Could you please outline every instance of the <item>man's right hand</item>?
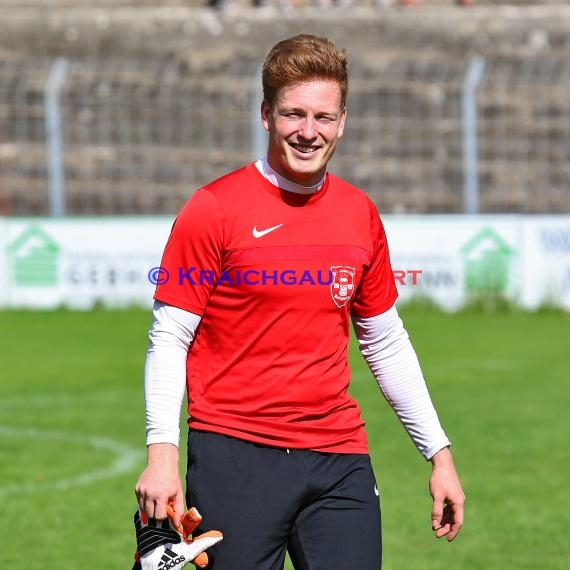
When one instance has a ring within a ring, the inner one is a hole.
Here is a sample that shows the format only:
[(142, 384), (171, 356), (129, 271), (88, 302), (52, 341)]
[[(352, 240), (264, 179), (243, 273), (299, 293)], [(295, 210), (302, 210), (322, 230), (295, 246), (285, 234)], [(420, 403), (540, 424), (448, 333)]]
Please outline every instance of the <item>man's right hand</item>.
[(174, 514), (173, 522), (176, 528), (181, 524), (180, 519), (181, 515), (184, 511), (184, 496), (179, 471), (179, 451), (175, 445), (167, 443), (149, 445), (147, 449), (148, 456), (147, 461), (147, 466), (141, 475), (135, 487), (135, 491), (139, 507), (149, 518), (163, 520), (167, 518), (167, 507), (170, 500), (173, 504)]

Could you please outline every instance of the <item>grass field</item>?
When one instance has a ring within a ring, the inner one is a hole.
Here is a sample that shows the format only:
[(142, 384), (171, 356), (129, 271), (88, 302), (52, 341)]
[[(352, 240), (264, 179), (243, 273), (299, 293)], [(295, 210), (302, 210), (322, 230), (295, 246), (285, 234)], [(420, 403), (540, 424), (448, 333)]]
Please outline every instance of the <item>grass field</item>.
[[(447, 315), (417, 311), (403, 314), (428, 380), (432, 395), (451, 440), (455, 441), (455, 455), (468, 498), (465, 530), (452, 545), (434, 540), (430, 528), (430, 501), (427, 489), (429, 465), (421, 459), (380, 394), (356, 350), (353, 355), (353, 393), (362, 403), (382, 499), (384, 535), (384, 570), (555, 570), (570, 569), (570, 524), (568, 486), (570, 480), (568, 403), (570, 399), (570, 315), (551, 314)], [(51, 312), (0, 312), (1, 345), (0, 398), (0, 519), (1, 567), (31, 570), (130, 569), (134, 544), (131, 519), (135, 502), (132, 488), (144, 462), (142, 375), (150, 313), (139, 311)]]

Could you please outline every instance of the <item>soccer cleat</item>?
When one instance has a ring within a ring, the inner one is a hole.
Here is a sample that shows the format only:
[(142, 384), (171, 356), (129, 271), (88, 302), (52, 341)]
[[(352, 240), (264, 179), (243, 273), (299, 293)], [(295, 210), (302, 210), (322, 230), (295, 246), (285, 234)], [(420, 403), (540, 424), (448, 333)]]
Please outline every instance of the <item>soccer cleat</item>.
[(201, 569), (208, 565), (208, 558), (205, 550), (223, 539), (223, 535), (218, 531), (209, 531), (193, 539), (189, 536), (203, 518), (194, 507), (182, 515), (182, 523), (178, 530), (174, 528), (172, 522), (173, 511), (170, 505), (168, 511), (169, 518), (162, 521), (151, 519), (137, 509), (134, 518), (137, 542), (137, 549), (133, 570), (179, 570), (192, 562)]

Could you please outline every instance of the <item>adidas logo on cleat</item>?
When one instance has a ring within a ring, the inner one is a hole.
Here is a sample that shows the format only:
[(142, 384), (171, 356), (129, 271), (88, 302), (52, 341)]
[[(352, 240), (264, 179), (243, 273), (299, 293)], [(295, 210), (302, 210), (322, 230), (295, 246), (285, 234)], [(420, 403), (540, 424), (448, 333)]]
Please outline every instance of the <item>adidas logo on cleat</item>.
[(168, 548), (165, 548), (165, 551), (158, 565), (158, 570), (167, 570), (171, 569), (175, 567), (179, 564), (185, 561), (184, 557), (179, 555)]

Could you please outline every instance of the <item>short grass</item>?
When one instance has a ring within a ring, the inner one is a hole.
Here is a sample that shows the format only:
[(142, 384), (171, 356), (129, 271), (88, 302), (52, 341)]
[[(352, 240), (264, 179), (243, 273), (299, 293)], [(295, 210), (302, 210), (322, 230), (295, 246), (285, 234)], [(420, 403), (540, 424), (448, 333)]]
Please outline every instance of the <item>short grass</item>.
[[(442, 420), (454, 444), (454, 452), (468, 498), (465, 529), (452, 545), (434, 539), (430, 530), (429, 465), (420, 458), (385, 402), (355, 350), (353, 356), (353, 394), (361, 400), (382, 500), (384, 537), (384, 570), (560, 570), (570, 568), (568, 483), (570, 479), (567, 406), (570, 399), (570, 315), (513, 313), (494, 315), (472, 313), (449, 315), (417, 310), (402, 311)], [(145, 311), (43, 312), (8, 311), (0, 313), (1, 346), (0, 393), (0, 532), (2, 567), (32, 570), (130, 569), (134, 540), (131, 520), (134, 504), (133, 486), (144, 463), (143, 399), (141, 383), (149, 315)]]

